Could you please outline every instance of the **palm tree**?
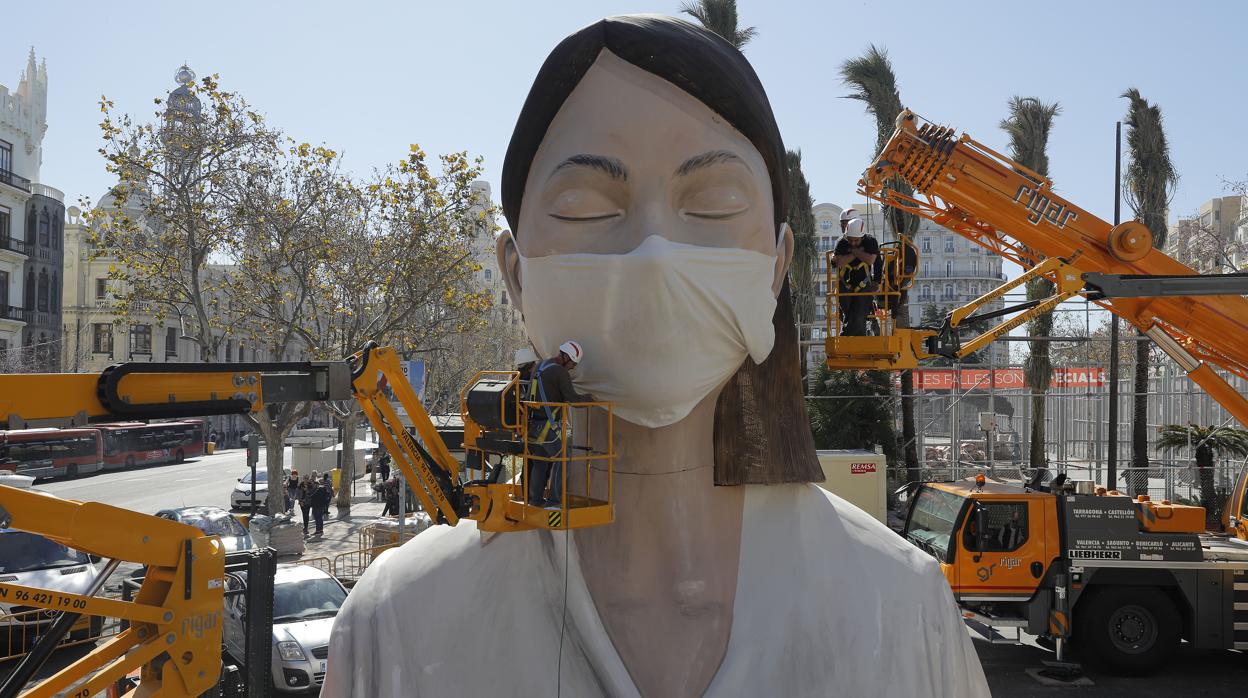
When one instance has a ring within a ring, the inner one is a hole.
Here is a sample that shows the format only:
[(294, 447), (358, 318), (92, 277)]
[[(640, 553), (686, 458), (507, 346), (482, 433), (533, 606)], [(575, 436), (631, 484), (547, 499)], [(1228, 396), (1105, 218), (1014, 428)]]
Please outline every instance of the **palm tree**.
[[(1159, 107), (1146, 101), (1137, 88), (1130, 88), (1121, 95), (1130, 102), (1126, 118), (1128, 129), (1127, 141), (1129, 161), (1124, 182), (1125, 197), (1136, 218), (1150, 230), (1155, 248), (1164, 248), (1167, 232), (1168, 205), (1179, 177), (1170, 156)], [(1150, 343), (1142, 339), (1136, 343), (1136, 357), (1134, 373), (1134, 403), (1132, 427), (1132, 464), (1131, 493), (1142, 494), (1147, 487), (1146, 470), (1148, 466), (1147, 441), (1148, 374)], [(1110, 425), (1115, 434), (1117, 425)]]
[[(1036, 98), (1013, 96), (1009, 104), (1009, 116), (1000, 122), (1000, 127), (1010, 136), (1010, 157), (1024, 166), (1043, 176), (1048, 176), (1047, 143), (1054, 119), (1061, 112), (1059, 103), (1045, 104)], [(1030, 341), (1029, 353), (1024, 362), (1024, 374), (1032, 395), (1030, 450), (1030, 466), (1036, 470), (1046, 466), (1045, 394), (1051, 384), (1052, 366), (1049, 341)], [(1027, 300), (1043, 299), (1051, 296), (1055, 289), (1054, 283), (1042, 277), (1026, 283)], [(1052, 313), (1046, 313), (1028, 322), (1028, 333), (1034, 337), (1046, 337), (1052, 335), (1053, 319)]]
[(813, 438), (818, 448), (847, 448), (873, 450), (877, 445), (882, 446), (890, 464), (896, 460), (897, 443), (887, 399), (891, 392), (889, 375), (883, 371), (860, 371), (832, 370), (823, 365), (815, 369), (815, 378), (808, 404)]
[[(875, 120), (877, 132), (876, 155), (880, 153), (894, 131), (896, 118), (903, 108), (893, 68), (885, 50), (871, 45), (863, 56), (847, 60), (842, 64), (840, 72), (843, 83), (853, 90), (848, 98), (860, 100)], [(917, 437), (914, 414), (913, 373), (907, 370), (901, 374), (902, 416), (902, 436), (908, 481), (918, 481), (921, 477), (916, 444)], [(918, 219), (916, 215), (895, 207), (887, 207), (885, 214), (888, 225), (896, 237), (903, 235), (912, 237), (918, 229)], [(903, 296), (894, 319), (896, 327), (909, 327), (909, 312), (907, 299)], [(888, 187), (908, 196), (914, 190), (899, 177), (888, 183)]]
[(738, 16), (736, 0), (698, 0), (698, 2), (686, 2), (681, 4), (680, 11), (695, 18), (707, 29), (719, 35), (731, 43), (739, 50), (757, 35), (756, 27), (738, 28)]
[[(818, 261), (818, 252), (809, 183), (801, 169), (801, 151), (789, 150), (786, 154), (786, 162), (789, 173), (788, 205), (790, 226), (794, 237), (793, 261), (790, 270), (790, 281), (800, 340), (810, 340), (810, 323), (814, 321), (816, 304), (815, 292)], [(802, 379), (805, 386), (809, 374), (806, 358), (806, 345), (802, 343), (800, 359)]]
[(1219, 503), (1216, 492), (1213, 467), (1215, 458), (1248, 457), (1248, 430), (1230, 427), (1213, 427), (1190, 424), (1186, 426), (1172, 424), (1160, 427), (1157, 443), (1158, 450), (1173, 451), (1192, 446), (1195, 450), (1194, 455), (1199, 475), (1200, 497), (1201, 505), (1205, 508), (1207, 523), (1214, 524), (1221, 519), (1221, 512), (1217, 511)]

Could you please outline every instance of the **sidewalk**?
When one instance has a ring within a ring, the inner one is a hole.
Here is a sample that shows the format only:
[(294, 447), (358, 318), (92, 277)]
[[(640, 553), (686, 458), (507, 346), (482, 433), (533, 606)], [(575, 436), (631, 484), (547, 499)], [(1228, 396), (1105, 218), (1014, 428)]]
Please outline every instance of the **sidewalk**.
[[(316, 558), (326, 558), (332, 561), (336, 555), (359, 550), (360, 531), (365, 527), (382, 519), (381, 514), (384, 508), (384, 502), (374, 500), (366, 473), (355, 480), (355, 492), (350, 509), (341, 509), (331, 504), (321, 536), (311, 535), (305, 538), (305, 549), (302, 555), (281, 555), (278, 559), (279, 564), (293, 564)], [(300, 513), (296, 507), (295, 518), (297, 523), (302, 524)], [(314, 531), (314, 523), (309, 519), (309, 530)]]

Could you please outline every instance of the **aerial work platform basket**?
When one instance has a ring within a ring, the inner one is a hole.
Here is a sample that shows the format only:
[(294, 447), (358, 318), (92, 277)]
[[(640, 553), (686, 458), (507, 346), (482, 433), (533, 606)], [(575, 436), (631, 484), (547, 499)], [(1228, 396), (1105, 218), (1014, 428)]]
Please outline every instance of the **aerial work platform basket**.
[[(883, 259), (883, 273), (877, 288), (848, 291), (842, 290), (840, 281), (843, 270), (837, 268), (834, 262), (835, 250), (826, 252), (827, 290), (825, 305), (827, 322), (825, 342), (826, 364), (831, 369), (885, 370), (916, 368), (925, 333), (896, 327), (896, 314), (900, 308), (904, 293), (912, 286), (919, 267), (919, 251), (906, 235), (898, 240), (880, 245), (880, 255)], [(847, 335), (842, 303), (851, 303), (856, 299), (864, 299), (869, 304), (865, 335)]]
[[(522, 399), (524, 382), (516, 371), (500, 372), (480, 372), (468, 383), (461, 397), (465, 419), (466, 491), (478, 486), (484, 490), (478, 506), (489, 509), (480, 520), (497, 520), (500, 511), (507, 530), (540, 529), (564, 530), (609, 524), (614, 521), (613, 444), (613, 406), (605, 402), (573, 403), (537, 402)], [(539, 478), (548, 484), (541, 491), (541, 501), (530, 497), (528, 483)], [(564, 493), (557, 503), (548, 502), (555, 493)]]

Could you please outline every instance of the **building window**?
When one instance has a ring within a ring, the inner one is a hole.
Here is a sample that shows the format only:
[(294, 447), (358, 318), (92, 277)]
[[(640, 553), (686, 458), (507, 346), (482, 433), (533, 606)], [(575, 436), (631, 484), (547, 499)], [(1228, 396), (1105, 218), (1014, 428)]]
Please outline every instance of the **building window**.
[(0, 247), (7, 247), (10, 236), (11, 216), (11, 211), (8, 207), (0, 206)]
[(8, 339), (0, 339), (0, 355), (7, 353), (8, 347)]
[(931, 253), (932, 249), (931, 244), (931, 239), (928, 237), (924, 237), (920, 239), (921, 245), (921, 251), (924, 253)]
[(946, 237), (944, 249), (945, 253), (954, 253), (955, 249), (954, 244), (954, 240), (952, 236), (948, 236), (950, 237)]
[(108, 280), (105, 278), (97, 278), (95, 281), (95, 298), (98, 300), (106, 300), (108, 293)]
[(49, 309), (50, 281), (46, 270), (41, 270), (38, 281), (38, 286), (37, 307), (40, 312), (47, 312)]
[(953, 300), (954, 296), (954, 291), (953, 284), (944, 284), (944, 290), (942, 300)]
[(177, 357), (177, 347), (178, 339), (177, 328), (171, 327), (166, 328), (165, 351), (165, 357)]
[(952, 261), (946, 261), (946, 277), (952, 277), (953, 275), (952, 265)]
[(227, 339), (225, 346), (225, 361), (229, 362), (233, 360), (233, 345), (232, 340)]
[(492, 270), (487, 267), (484, 271), (484, 279), (487, 281), (492, 281)]
[(504, 290), (501, 294), (501, 305), (508, 305), (509, 303), (508, 299), (507, 294)]
[(49, 307), (52, 312), (58, 312), (60, 309), (60, 302), (59, 287), (55, 271), (51, 276), (49, 296)]
[(972, 262), (972, 276), (979, 276), (979, 260), (975, 258)]
[(132, 325), (130, 329), (130, 350), (132, 354), (151, 354), (151, 344), (152, 334), (150, 325), (142, 324), (144, 325)]
[(49, 241), (50, 217), (46, 207), (45, 207), (39, 216), (38, 233), (39, 245), (43, 247), (49, 247)]
[(3, 170), (11, 172), (13, 168), (12, 163), (12, 144), (6, 141), (0, 140), (0, 170)]
[(827, 218), (819, 221), (819, 229), (822, 231), (831, 231), (835, 225), (835, 221), (829, 218)]
[(30, 269), (27, 274), (24, 301), (24, 307), (28, 310), (33, 310), (35, 307), (35, 293), (36, 287), (34, 271)]
[(112, 325), (109, 323), (97, 323), (93, 325), (93, 340), (92, 342), (93, 352), (99, 354), (112, 354), (113, 348), (113, 340)]

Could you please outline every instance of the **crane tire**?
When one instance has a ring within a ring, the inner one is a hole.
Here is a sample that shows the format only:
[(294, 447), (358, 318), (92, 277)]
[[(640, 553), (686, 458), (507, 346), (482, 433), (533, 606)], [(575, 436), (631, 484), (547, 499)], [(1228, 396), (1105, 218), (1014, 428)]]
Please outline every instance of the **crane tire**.
[(1163, 666), (1177, 648), (1180, 638), (1180, 616), (1169, 597), (1157, 588), (1142, 586), (1108, 586), (1089, 590), (1091, 597), (1082, 599), (1080, 605), (1082, 611), (1074, 629), (1076, 638), (1087, 660), (1094, 666), (1119, 675), (1135, 676), (1147, 674)]

